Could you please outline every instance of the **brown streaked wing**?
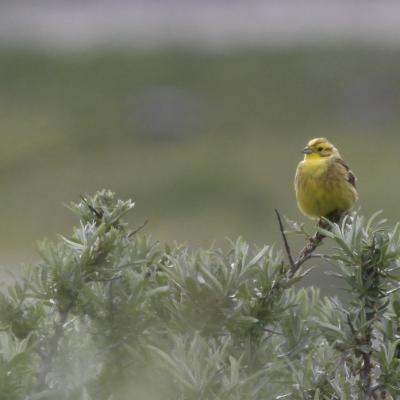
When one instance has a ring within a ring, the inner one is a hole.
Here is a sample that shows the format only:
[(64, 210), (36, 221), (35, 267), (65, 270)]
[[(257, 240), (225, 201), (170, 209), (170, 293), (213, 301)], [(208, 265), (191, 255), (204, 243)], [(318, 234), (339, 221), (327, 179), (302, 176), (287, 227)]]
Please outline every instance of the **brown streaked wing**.
[(347, 164), (340, 158), (334, 158), (333, 161), (341, 166), (343, 170), (343, 173), (347, 181), (355, 188), (356, 188), (356, 178), (355, 176)]

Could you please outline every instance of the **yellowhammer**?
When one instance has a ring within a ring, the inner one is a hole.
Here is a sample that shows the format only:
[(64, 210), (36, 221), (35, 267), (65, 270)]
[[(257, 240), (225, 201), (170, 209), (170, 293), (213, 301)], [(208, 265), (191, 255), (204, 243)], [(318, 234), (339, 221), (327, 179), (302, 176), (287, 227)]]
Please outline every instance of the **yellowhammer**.
[(343, 215), (351, 208), (358, 197), (355, 187), (355, 176), (341, 157), (337, 149), (326, 138), (316, 138), (309, 141), (303, 152), (305, 154), (304, 160), (300, 162), (297, 168), (295, 179), (295, 186), (297, 202), (300, 209), (304, 214), (313, 218), (318, 217), (324, 217), (334, 222), (338, 222)]

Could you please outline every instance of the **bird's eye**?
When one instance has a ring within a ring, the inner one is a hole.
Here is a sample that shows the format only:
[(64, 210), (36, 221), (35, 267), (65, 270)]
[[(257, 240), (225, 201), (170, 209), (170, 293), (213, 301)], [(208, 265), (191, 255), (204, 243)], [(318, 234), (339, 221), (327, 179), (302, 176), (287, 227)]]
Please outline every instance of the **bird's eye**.
[(323, 147), (318, 147), (318, 149), (316, 149), (320, 152), (323, 151)]

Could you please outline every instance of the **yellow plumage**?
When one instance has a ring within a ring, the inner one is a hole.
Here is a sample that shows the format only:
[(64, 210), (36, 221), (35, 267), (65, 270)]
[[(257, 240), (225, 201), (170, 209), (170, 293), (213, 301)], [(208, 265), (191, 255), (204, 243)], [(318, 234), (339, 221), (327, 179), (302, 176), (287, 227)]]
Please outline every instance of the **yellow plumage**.
[(305, 154), (304, 160), (300, 162), (297, 168), (295, 180), (295, 186), (297, 203), (301, 211), (306, 215), (313, 218), (324, 217), (336, 222), (352, 207), (358, 196), (355, 187), (355, 178), (352, 172), (347, 165), (342, 159), (337, 149), (329, 142), (324, 138), (316, 138), (309, 141), (303, 152)]

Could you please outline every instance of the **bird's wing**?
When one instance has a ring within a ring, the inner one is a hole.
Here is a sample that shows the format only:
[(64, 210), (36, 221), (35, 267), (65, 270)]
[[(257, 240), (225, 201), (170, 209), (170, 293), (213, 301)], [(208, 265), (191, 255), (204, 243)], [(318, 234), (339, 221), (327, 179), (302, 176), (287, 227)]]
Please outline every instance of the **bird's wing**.
[(345, 161), (340, 158), (334, 158), (333, 161), (339, 168), (340, 171), (348, 182), (355, 188), (356, 186), (356, 178), (355, 176), (349, 167), (345, 162)]

